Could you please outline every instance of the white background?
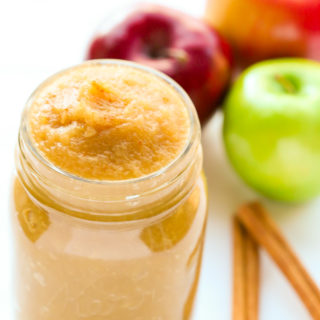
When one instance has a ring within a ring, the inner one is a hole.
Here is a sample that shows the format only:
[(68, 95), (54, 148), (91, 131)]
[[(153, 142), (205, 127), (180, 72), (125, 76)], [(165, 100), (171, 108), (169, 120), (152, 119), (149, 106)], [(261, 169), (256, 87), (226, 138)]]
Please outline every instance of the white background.
[[(10, 180), (14, 168), (13, 151), (17, 136), (20, 114), (25, 102), (35, 87), (49, 75), (61, 69), (81, 62), (88, 39), (100, 22), (107, 16), (111, 10), (135, 1), (113, 0), (92, 0), (88, 1), (74, 0), (36, 0), (22, 1), (14, 0), (8, 1), (0, 0), (0, 7), (0, 125), (0, 282), (0, 319), (11, 320), (11, 308), (12, 304), (10, 278), (10, 229), (8, 221), (8, 203)], [(205, 169), (208, 177), (210, 206), (204, 262), (195, 315), (194, 320), (226, 320), (231, 318), (231, 248), (230, 219), (237, 205), (248, 199), (257, 199), (257, 195), (244, 186), (226, 162), (220, 137), (221, 114), (217, 114), (204, 130)], [(320, 199), (306, 205), (294, 206), (273, 203), (261, 198), (263, 202), (272, 212), (273, 216), (316, 281), (320, 284)], [(296, 295), (267, 256), (263, 255), (262, 272), (261, 319), (266, 320), (306, 320), (310, 318)], [(164, 0), (159, 2), (181, 9), (198, 16), (204, 14), (205, 0)]]

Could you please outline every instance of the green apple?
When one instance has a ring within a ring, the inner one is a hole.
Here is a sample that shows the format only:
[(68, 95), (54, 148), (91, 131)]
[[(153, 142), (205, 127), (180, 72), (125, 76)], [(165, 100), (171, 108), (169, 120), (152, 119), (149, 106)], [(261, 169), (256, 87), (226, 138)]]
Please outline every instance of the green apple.
[(287, 58), (261, 62), (247, 69), (236, 81), (225, 101), (224, 110), (224, 126), (223, 130), (225, 147), (230, 161), (235, 169), (246, 182), (261, 193), (277, 200), (292, 202), (302, 202), (317, 196), (320, 192), (320, 63), (302, 59)]

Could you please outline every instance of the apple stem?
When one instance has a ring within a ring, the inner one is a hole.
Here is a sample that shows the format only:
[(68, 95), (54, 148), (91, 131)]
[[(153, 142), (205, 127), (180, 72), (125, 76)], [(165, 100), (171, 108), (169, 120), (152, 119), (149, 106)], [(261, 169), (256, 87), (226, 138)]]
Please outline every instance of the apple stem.
[(297, 91), (295, 86), (288, 78), (283, 75), (277, 74), (276, 76), (275, 74), (275, 78), (282, 87), (286, 92), (292, 94), (296, 92)]
[(165, 54), (167, 57), (171, 57), (176, 59), (180, 62), (184, 64), (188, 62), (188, 55), (186, 51), (182, 49), (172, 48), (168, 48), (165, 50)]

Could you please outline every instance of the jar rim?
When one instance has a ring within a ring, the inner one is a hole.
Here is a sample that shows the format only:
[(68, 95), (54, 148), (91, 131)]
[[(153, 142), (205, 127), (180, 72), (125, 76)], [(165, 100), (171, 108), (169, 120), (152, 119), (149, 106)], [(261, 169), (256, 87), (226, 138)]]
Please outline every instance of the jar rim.
[[(116, 59), (94, 59), (65, 69), (50, 76), (35, 89), (28, 99), (23, 113), (20, 130), (20, 134), (29, 149), (36, 158), (51, 171), (70, 179), (76, 180), (78, 182), (93, 185), (119, 186), (127, 184), (134, 184), (146, 182), (166, 173), (172, 169), (181, 159), (186, 157), (189, 153), (196, 141), (197, 132), (200, 132), (200, 125), (194, 105), (190, 98), (181, 86), (168, 76), (161, 72), (152, 68), (131, 61)], [(136, 178), (116, 180), (107, 180), (89, 179), (73, 174), (62, 169), (52, 163), (39, 152), (35, 146), (29, 134), (27, 119), (28, 119), (28, 111), (33, 99), (37, 93), (39, 91), (54, 78), (76, 67), (84, 65), (85, 64), (89, 64), (116, 65), (134, 68), (144, 72), (149, 73), (159, 78), (168, 84), (174, 89), (182, 100), (187, 110), (190, 126), (185, 145), (181, 151), (173, 160), (163, 167), (149, 174)]]

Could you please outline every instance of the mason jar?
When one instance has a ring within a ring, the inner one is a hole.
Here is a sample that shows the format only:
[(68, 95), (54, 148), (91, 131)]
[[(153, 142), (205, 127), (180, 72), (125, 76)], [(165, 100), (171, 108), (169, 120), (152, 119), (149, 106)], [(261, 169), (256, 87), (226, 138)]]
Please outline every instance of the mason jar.
[(172, 80), (161, 73), (133, 63), (115, 60), (101, 60), (87, 63), (116, 64), (137, 68), (160, 78), (167, 83), (178, 93), (186, 108), (190, 123), (190, 132), (185, 147), (178, 157), (168, 165), (149, 175), (127, 180), (91, 180), (73, 175), (52, 164), (37, 149), (31, 137), (28, 124), (29, 110), (34, 98), (53, 78), (47, 80), (37, 88), (27, 103), (22, 117), (16, 153), (16, 169), (12, 193), (12, 221), (15, 263), (14, 268), (16, 300), (15, 313), (17, 320), (74, 320), (78, 319), (103, 320), (190, 320), (199, 278), (207, 212), (207, 200), (205, 180), (202, 171), (202, 154), (199, 122), (192, 102), (182, 89)]

